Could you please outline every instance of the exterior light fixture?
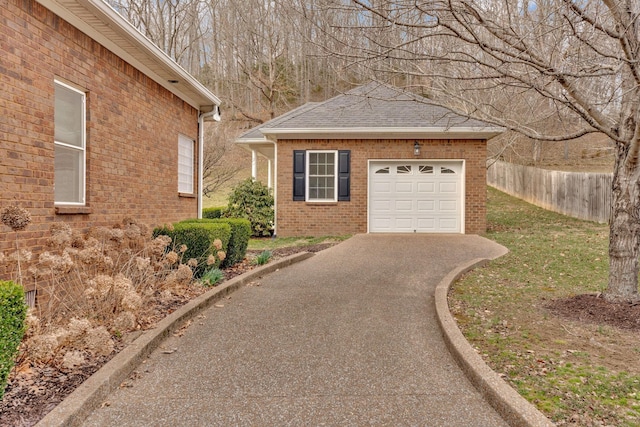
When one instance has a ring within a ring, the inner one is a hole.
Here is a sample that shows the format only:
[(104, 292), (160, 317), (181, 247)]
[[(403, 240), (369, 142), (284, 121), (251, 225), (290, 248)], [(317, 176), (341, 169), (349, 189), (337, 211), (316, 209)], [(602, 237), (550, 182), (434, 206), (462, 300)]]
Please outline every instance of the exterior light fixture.
[(413, 152), (415, 156), (419, 156), (421, 153), (421, 147), (418, 141), (416, 140), (413, 147)]

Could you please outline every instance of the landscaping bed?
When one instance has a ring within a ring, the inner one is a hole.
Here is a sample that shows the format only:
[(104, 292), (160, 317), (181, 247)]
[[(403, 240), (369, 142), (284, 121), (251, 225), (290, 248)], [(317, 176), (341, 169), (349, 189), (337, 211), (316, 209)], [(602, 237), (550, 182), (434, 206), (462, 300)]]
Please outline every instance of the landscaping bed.
[[(139, 318), (140, 329), (121, 337), (116, 337), (115, 350), (108, 356), (101, 356), (86, 354), (86, 363), (72, 369), (67, 369), (58, 363), (48, 364), (35, 364), (23, 358), (19, 358), (9, 378), (9, 382), (4, 397), (0, 403), (0, 426), (33, 426), (83, 382), (105, 364), (143, 331), (154, 327), (156, 323), (189, 301), (210, 289), (195, 283), (184, 287), (170, 299), (160, 295), (151, 299), (144, 315)], [(341, 240), (302, 239), (294, 246), (276, 247), (282, 243), (275, 241), (269, 242), (271, 255), (270, 262), (300, 252), (317, 252), (334, 245)], [(224, 270), (225, 280), (229, 280), (256, 267), (252, 259), (264, 249), (249, 249), (247, 253), (247, 257), (241, 262)], [(262, 244), (259, 240), (256, 244), (259, 248)]]

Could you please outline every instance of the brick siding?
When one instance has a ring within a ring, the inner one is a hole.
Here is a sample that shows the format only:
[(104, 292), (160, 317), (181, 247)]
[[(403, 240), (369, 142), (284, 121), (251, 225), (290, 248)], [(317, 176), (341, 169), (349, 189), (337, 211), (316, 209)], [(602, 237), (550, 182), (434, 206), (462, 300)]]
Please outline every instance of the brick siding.
[[(486, 140), (420, 140), (421, 148), (421, 156), (414, 156), (413, 149), (415, 138), (410, 140), (278, 140), (277, 147), (277, 232), (279, 237), (298, 236), (315, 236), (367, 233), (368, 160), (401, 159), (415, 160), (420, 159), (457, 159), (466, 161), (465, 228), (466, 234), (483, 234), (486, 230)], [(292, 200), (293, 150), (351, 150), (350, 201), (333, 203), (309, 203)]]
[[(178, 136), (179, 132), (197, 141), (198, 111), (92, 39), (33, 0), (5, 0), (0, 8), (0, 161), (0, 207), (15, 204), (29, 209), (34, 222), (24, 231), (20, 232), (20, 244), (37, 252), (42, 250), (51, 223), (64, 220), (80, 230), (99, 225), (112, 225), (130, 217), (151, 226), (197, 216), (197, 198), (179, 196), (177, 189)], [(86, 203), (90, 213), (61, 215), (56, 213), (54, 201), (54, 78), (86, 91), (87, 109), (87, 144)], [(0, 251), (7, 252), (15, 246), (15, 235), (0, 223)]]

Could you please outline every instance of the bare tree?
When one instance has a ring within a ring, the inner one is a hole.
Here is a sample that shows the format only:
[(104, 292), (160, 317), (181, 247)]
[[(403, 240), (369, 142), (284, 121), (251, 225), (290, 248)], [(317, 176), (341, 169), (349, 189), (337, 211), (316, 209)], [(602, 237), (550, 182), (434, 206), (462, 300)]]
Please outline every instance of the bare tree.
[[(462, 114), (502, 126), (538, 141), (565, 141), (591, 134), (605, 134), (615, 145), (616, 159), (614, 171), (609, 253), (610, 274), (605, 297), (612, 301), (638, 301), (638, 259), (640, 244), (640, 4), (633, 0), (542, 0), (538, 1), (506, 0), (473, 1), (468, 0), (352, 0), (330, 2), (334, 13), (357, 16), (357, 24), (334, 29), (344, 35), (344, 49), (337, 53), (360, 65), (365, 63), (379, 75), (405, 76), (406, 83), (433, 100)], [(346, 34), (361, 34), (359, 43)]]
[(208, 197), (225, 186), (224, 185), (235, 177), (243, 169), (248, 157), (245, 152), (234, 144), (233, 141), (238, 132), (237, 127), (237, 123), (229, 122), (222, 122), (215, 126), (210, 126), (205, 128), (203, 166), (203, 194)]

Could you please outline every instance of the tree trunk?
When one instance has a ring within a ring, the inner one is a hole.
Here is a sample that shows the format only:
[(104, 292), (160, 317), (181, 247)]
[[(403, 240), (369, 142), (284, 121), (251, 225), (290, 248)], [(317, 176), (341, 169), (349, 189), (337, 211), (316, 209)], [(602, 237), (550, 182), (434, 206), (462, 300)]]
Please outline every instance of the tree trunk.
[(638, 259), (640, 243), (640, 185), (637, 167), (630, 167), (624, 160), (627, 154), (625, 148), (622, 144), (618, 144), (616, 163), (613, 177), (612, 190), (612, 203), (610, 221), (609, 257), (610, 261), (610, 266), (608, 286), (604, 295), (607, 300), (615, 302), (631, 301), (636, 302), (640, 300), (638, 292)]

